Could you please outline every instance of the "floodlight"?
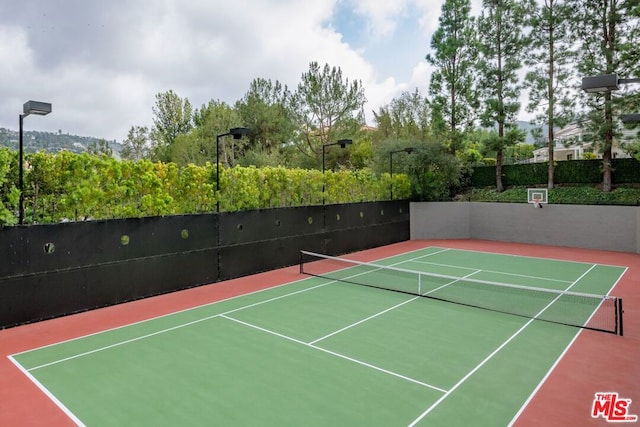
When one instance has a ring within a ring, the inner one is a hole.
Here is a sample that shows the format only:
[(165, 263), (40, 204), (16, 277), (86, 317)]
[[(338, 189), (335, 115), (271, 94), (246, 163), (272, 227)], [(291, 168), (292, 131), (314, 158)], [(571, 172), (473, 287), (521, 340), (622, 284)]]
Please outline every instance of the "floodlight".
[(46, 115), (52, 112), (52, 105), (49, 103), (34, 101), (30, 100), (23, 105), (23, 117), (31, 114), (40, 115)]
[(583, 77), (581, 86), (584, 91), (588, 93), (600, 93), (607, 92), (619, 89), (619, 80), (617, 74), (605, 74), (607, 75), (602, 75), (590, 77)]
[(620, 116), (621, 121), (625, 124), (629, 124), (640, 123), (640, 113), (637, 113), (633, 114), (624, 114)]

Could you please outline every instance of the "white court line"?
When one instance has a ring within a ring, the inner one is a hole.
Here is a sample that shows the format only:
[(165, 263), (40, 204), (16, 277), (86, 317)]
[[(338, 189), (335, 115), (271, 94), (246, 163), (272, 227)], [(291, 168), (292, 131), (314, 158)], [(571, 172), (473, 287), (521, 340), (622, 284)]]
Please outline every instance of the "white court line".
[[(441, 397), (428, 408), (409, 425), (409, 427), (413, 427), (434, 409), (452, 393), (462, 385), (470, 377), (482, 367), (508, 344), (527, 328), (532, 322), (553, 304), (560, 296), (557, 297), (536, 314), (536, 316), (528, 321), (490, 354), (470, 371)], [(584, 277), (594, 268), (597, 266), (594, 264), (569, 286), (564, 291), (568, 291)]]
[[(482, 272), (497, 274), (508, 276), (512, 276), (516, 277), (527, 278), (543, 281), (549, 281), (563, 283), (572, 283), (572, 280), (564, 280), (534, 276), (503, 272), (483, 269)], [(475, 268), (446, 264), (426, 262), (427, 261), (406, 261), (409, 262), (414, 262), (423, 264), (462, 269), (467, 270), (476, 270)]]
[(254, 329), (294, 342), (299, 344), (352, 362), (384, 373), (424, 387), (438, 391), (442, 393), (446, 393), (446, 390), (394, 372), (350, 357), (300, 340), (248, 323), (222, 314), (221, 317)]
[(482, 270), (477, 270), (465, 276), (445, 284), (420, 295), (412, 298), (380, 312), (354, 323), (340, 329), (310, 342), (309, 344), (314, 344), (318, 342), (354, 327), (379, 316), (404, 305), (408, 303), (416, 300), (423, 296), (425, 296), (437, 291), (443, 288), (465, 279), (477, 273), (482, 272)]
[(179, 329), (219, 317), (225, 314), (233, 313), (242, 310), (270, 302), (290, 296), (309, 291), (332, 283), (334, 282), (328, 282), (308, 288), (255, 303), (228, 311), (224, 313), (220, 313), (177, 325), (170, 328), (166, 328), (155, 332), (139, 336), (126, 340), (117, 342), (113, 344), (57, 360), (27, 369), (28, 372), (32, 371), (64, 362), (120, 346), (158, 335), (175, 330)]
[(8, 356), (8, 359), (28, 378), (62, 411), (79, 427), (85, 427), (85, 424), (79, 419), (59, 400), (41, 383), (30, 373), (21, 366), (12, 356)]
[(309, 345), (313, 345), (320, 341), (324, 340), (330, 337), (338, 334), (370, 320), (380, 316), (386, 313), (418, 299), (421, 297), (417, 296), (395, 305), (375, 314), (337, 330), (326, 335), (316, 339), (308, 343)]
[[(570, 260), (555, 258), (548, 258), (537, 256), (523, 255), (507, 253), (493, 252), (482, 251), (480, 250), (467, 249), (449, 248), (450, 250), (455, 251), (464, 252), (468, 252), (492, 255), (498, 255), (508, 257), (524, 258), (540, 260), (551, 261), (557, 261), (565, 263), (582, 264), (588, 266), (594, 264), (586, 261), (580, 261)], [(624, 266), (608, 264), (598, 264), (597, 265), (608, 267), (620, 267), (624, 268)], [(436, 246), (431, 246), (428, 248), (439, 248)]]

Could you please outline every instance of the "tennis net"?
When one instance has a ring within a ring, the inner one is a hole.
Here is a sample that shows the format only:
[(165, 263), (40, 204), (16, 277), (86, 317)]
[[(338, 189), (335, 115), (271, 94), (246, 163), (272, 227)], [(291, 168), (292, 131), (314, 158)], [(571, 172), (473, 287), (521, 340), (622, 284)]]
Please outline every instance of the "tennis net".
[(545, 321), (622, 335), (622, 299), (613, 296), (592, 294), (533, 287), (472, 279), (468, 277), (458, 277), (417, 271), (319, 254), (307, 251), (300, 251), (300, 273), (345, 282), (414, 295)]

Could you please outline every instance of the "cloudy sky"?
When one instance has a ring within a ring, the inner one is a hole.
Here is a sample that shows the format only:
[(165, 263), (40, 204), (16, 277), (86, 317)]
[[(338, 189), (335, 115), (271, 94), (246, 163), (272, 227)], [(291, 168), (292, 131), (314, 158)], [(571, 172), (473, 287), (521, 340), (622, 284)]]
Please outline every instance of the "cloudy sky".
[(388, 103), (403, 91), (412, 91), (417, 87), (426, 95), (430, 72), (424, 57), (428, 51), (432, 33), (437, 27), (442, 0), (147, 0), (116, 0), (98, 1), (76, 0), (1, 0), (0, 5), (0, 127), (16, 129), (23, 104), (29, 100), (53, 103), (53, 113), (45, 117), (30, 117), (25, 120), (25, 129), (68, 133), (122, 141), (132, 125), (151, 126), (156, 93), (172, 90), (198, 108), (212, 99), (233, 103), (244, 96), (254, 78), (277, 80), (294, 89), (311, 61), (340, 67), (345, 78), (362, 80), (368, 101), (365, 110), (371, 125), (371, 112)]

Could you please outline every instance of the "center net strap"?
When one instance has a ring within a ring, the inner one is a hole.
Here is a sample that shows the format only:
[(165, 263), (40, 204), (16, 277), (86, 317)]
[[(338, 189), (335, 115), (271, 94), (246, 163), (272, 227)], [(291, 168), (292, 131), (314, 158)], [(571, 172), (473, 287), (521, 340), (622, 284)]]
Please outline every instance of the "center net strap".
[(300, 273), (371, 287), (405, 293), (530, 318), (568, 325), (614, 333), (618, 333), (618, 325), (622, 321), (617, 297), (517, 285), (430, 273), (352, 260), (304, 251), (300, 251)]

